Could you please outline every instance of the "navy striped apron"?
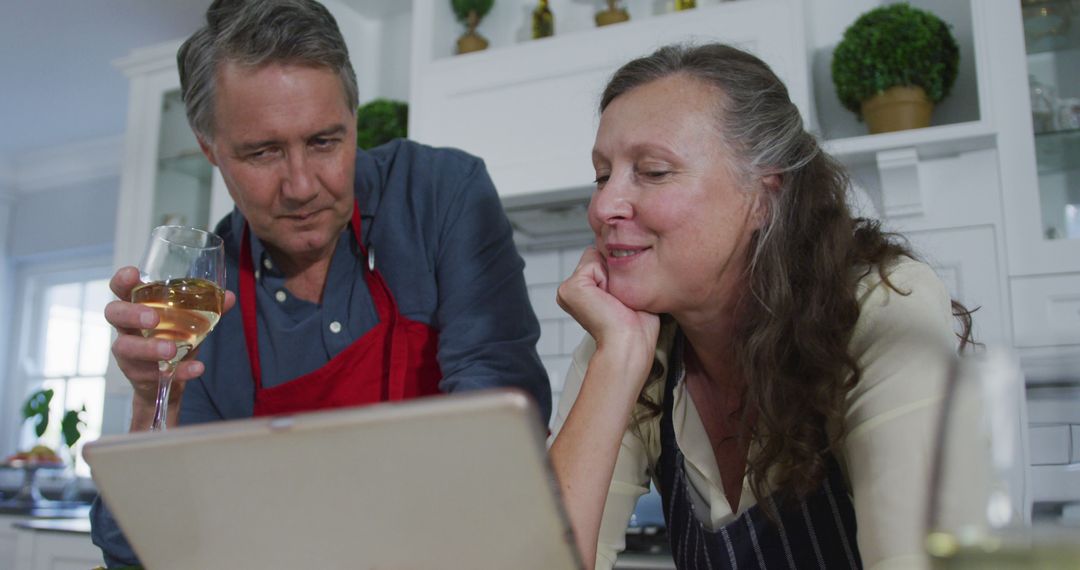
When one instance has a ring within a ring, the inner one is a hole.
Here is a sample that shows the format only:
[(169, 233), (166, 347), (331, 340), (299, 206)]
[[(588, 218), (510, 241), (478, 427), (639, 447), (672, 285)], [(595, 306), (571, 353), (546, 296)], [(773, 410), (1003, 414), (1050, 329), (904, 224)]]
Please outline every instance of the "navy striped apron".
[(684, 468), (684, 458), (676, 442), (672, 419), (674, 385), (682, 375), (682, 335), (677, 335), (665, 390), (664, 410), (661, 420), (661, 453), (657, 470), (659, 491), (661, 495), (673, 558), (678, 570), (717, 569), (862, 569), (856, 541), (856, 525), (854, 509), (838, 463), (830, 455), (826, 479), (818, 490), (808, 495), (800, 503), (788, 502), (780, 511), (779, 524), (772, 523), (757, 504), (733, 521), (715, 530), (708, 529), (697, 518)]

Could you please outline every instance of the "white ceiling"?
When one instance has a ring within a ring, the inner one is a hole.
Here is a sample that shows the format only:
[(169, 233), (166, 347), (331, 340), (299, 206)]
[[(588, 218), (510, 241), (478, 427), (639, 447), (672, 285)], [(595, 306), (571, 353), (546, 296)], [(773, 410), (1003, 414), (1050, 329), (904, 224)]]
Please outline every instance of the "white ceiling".
[(121, 135), (125, 129), (128, 79), (110, 62), (129, 53), (132, 49), (183, 38), (199, 27), (210, 0), (0, 0), (0, 166), (17, 162), (22, 154), (67, 144)]

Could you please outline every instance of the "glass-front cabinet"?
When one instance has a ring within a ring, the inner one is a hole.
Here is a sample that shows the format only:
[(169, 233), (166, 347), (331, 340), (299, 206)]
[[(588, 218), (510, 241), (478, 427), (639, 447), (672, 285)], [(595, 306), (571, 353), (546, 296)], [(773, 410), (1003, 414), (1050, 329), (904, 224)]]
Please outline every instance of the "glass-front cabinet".
[(1073, 0), (1022, 0), (1022, 16), (1027, 62), (1033, 132), (1034, 136), (1043, 234), (1044, 239), (1080, 239), (1080, 3)]
[[(1078, 285), (1080, 269), (1080, 0), (1004, 0), (989, 15), (990, 46), (988, 55), (995, 64), (993, 77), (1003, 196), (1003, 212), (1006, 224), (1009, 273), (1013, 280), (1013, 294), (1028, 284), (1015, 281), (1017, 277), (1046, 278), (1052, 275), (1075, 275), (1052, 289), (1064, 291)], [(1080, 320), (1071, 300), (1069, 309), (1057, 303), (1045, 310), (1052, 314), (1070, 314)]]
[(210, 220), (210, 204), (213, 168), (201, 151), (196, 138), (188, 125), (184, 106), (179, 90), (165, 92), (162, 101), (157, 164), (150, 221), (155, 225), (183, 225), (211, 229), (216, 220)]

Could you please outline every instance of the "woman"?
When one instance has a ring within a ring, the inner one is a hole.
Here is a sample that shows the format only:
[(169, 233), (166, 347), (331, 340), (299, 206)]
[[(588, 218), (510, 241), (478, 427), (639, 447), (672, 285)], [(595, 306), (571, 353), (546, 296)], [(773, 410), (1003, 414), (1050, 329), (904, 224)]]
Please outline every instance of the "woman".
[(661, 493), (675, 560), (679, 568), (797, 568), (920, 567), (925, 483), (947, 360), (940, 355), (954, 350), (953, 312), (962, 320), (961, 345), (971, 339), (968, 312), (951, 300), (930, 267), (915, 261), (909, 249), (870, 221), (853, 219), (845, 201), (847, 176), (807, 132), (781, 81), (758, 58), (726, 45), (670, 46), (623, 66), (610, 81), (600, 103), (601, 119), (592, 156), (597, 177), (588, 217), (597, 238), (558, 292), (559, 304), (590, 333), (576, 353), (558, 412), (550, 454), (584, 561), (610, 568), (636, 500), (653, 480)]

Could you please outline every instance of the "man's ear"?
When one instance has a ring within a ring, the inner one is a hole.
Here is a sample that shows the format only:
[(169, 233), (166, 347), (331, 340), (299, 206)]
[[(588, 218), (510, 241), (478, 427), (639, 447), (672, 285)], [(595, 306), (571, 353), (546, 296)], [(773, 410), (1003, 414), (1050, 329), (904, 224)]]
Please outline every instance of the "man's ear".
[(213, 166), (218, 167), (219, 165), (214, 153), (212, 145), (201, 135), (196, 135), (197, 141), (202, 152), (207, 159)]

